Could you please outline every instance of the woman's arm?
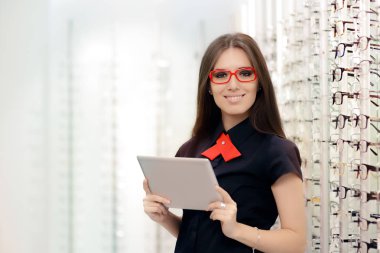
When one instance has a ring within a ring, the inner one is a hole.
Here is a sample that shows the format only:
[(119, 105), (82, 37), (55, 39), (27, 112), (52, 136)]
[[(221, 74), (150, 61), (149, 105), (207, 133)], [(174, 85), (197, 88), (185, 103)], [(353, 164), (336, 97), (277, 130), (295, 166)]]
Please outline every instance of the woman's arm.
[(304, 204), (304, 190), (302, 181), (293, 173), (289, 173), (280, 177), (272, 186), (272, 191), (274, 195), (278, 210), (281, 224), (281, 229), (273, 230), (258, 230), (255, 228), (242, 224), (238, 225), (239, 229), (238, 229), (234, 239), (259, 250), (269, 253), (273, 252), (278, 253), (304, 253), (306, 245), (306, 216)]
[(164, 221), (158, 223), (162, 226), (175, 237), (177, 238), (179, 233), (179, 229), (182, 219), (182, 218), (174, 214), (169, 211), (168, 214), (168, 215)]
[(179, 229), (182, 219), (182, 218), (177, 216), (169, 211), (165, 204), (169, 204), (171, 202), (167, 199), (157, 195), (153, 195), (149, 187), (147, 179), (145, 179), (143, 183), (143, 187), (146, 195), (143, 201), (144, 210), (147, 215), (154, 221), (161, 225), (175, 237), (178, 237)]
[(227, 236), (251, 247), (267, 253), (304, 253), (306, 245), (306, 216), (304, 204), (304, 191), (303, 184), (299, 177), (292, 173), (287, 173), (279, 178), (272, 186), (272, 190), (277, 206), (281, 223), (281, 229), (273, 230), (260, 230), (256, 228), (236, 222), (236, 204), (231, 198), (225, 190), (217, 188), (223, 197), (225, 205), (223, 205), (219, 202), (215, 202), (208, 207), (213, 211), (210, 217), (215, 220), (220, 220), (221, 222), (223, 233)]

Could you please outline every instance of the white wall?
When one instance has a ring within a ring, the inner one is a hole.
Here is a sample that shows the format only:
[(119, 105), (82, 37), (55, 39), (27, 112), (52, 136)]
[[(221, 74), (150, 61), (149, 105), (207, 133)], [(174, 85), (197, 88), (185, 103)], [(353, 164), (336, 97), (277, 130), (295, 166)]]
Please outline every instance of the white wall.
[(47, 203), (47, 194), (48, 190), (46, 160), (46, 140), (45, 136), (46, 124), (47, 54), (47, 1), (43, 0), (30, 1), (18, 0), (1, 0), (0, 5), (0, 157), (0, 252), (8, 253), (17, 252), (47, 252), (47, 239), (48, 225), (46, 217), (48, 212)]

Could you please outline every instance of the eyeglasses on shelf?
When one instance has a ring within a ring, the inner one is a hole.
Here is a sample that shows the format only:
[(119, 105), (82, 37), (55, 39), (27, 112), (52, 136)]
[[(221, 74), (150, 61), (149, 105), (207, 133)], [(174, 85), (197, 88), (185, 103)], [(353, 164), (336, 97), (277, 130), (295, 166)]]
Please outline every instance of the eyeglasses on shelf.
[(368, 127), (368, 123), (371, 121), (376, 122), (380, 122), (380, 118), (378, 117), (372, 117), (368, 115), (363, 114), (359, 114), (359, 115), (353, 113), (351, 117), (351, 119), (354, 123), (355, 128), (356, 127), (359, 126), (359, 128), (364, 129)]
[(334, 33), (333, 34), (334, 37), (341, 36), (346, 32), (344, 31), (351, 31), (353, 32), (358, 31), (354, 28), (346, 27), (346, 24), (354, 24), (354, 22), (352, 21), (347, 21), (339, 20), (335, 22), (335, 23), (332, 27)]
[(361, 241), (357, 243), (359, 244), (353, 247), (358, 249), (357, 253), (368, 253), (370, 249), (377, 249), (377, 240), (375, 239), (371, 239), (370, 242)]
[(368, 127), (368, 123), (371, 121), (376, 122), (380, 122), (380, 118), (378, 117), (372, 117), (368, 115), (362, 114), (356, 115), (358, 114), (352, 113), (352, 115), (350, 115), (340, 114), (333, 119), (332, 120), (333, 123), (335, 123), (335, 129), (339, 128), (340, 129), (346, 128), (345, 127), (346, 122), (353, 122), (353, 127), (355, 127), (359, 126), (360, 129), (365, 129)]
[[(360, 199), (362, 203), (367, 203), (368, 201), (375, 200), (379, 200), (380, 194), (379, 192), (369, 191), (371, 192), (361, 191), (360, 194)], [(355, 197), (357, 197), (356, 195)]]
[[(375, 38), (371, 37), (363, 36), (359, 36), (357, 41), (356, 41), (352, 43), (348, 43), (340, 42), (332, 52), (335, 52), (335, 58), (341, 57), (345, 56), (345, 52), (347, 51), (350, 53), (352, 53), (359, 50), (359, 51), (363, 51), (367, 49), (369, 44), (370, 44), (370, 48), (376, 50), (380, 50), (380, 44), (372, 44), (368, 43)], [(353, 49), (351, 50), (345, 50), (349, 47)]]
[(348, 196), (353, 197), (360, 197), (360, 190), (354, 188), (343, 186), (340, 185), (335, 188), (334, 188), (330, 191), (335, 192), (336, 192), (336, 196), (340, 198), (341, 199), (345, 199), (347, 198), (347, 194), (348, 192), (352, 193)]
[(353, 222), (357, 223), (361, 230), (364, 231), (368, 231), (369, 225), (372, 224), (377, 225), (377, 222), (375, 221), (371, 221), (362, 217), (360, 217), (360, 214), (358, 218), (358, 219), (353, 221)]
[[(346, 97), (350, 99), (364, 99), (364, 97), (360, 97), (361, 93), (359, 92), (354, 92), (350, 93), (350, 92), (337, 91), (333, 93), (332, 98), (332, 104), (341, 105), (342, 105), (344, 101), (344, 97)], [(372, 94), (370, 92), (369, 97), (370, 98), (375, 98), (379, 99), (380, 97), (380, 95)]]
[[(354, 173), (355, 172), (357, 172), (356, 176), (358, 179), (360, 175), (360, 179), (365, 180), (369, 177), (368, 176), (369, 171), (376, 172), (378, 173), (380, 171), (380, 167), (367, 164), (361, 163), (363, 164), (359, 164), (353, 163), (355, 164), (352, 164)], [(376, 175), (377, 177), (379, 176), (377, 175)]]

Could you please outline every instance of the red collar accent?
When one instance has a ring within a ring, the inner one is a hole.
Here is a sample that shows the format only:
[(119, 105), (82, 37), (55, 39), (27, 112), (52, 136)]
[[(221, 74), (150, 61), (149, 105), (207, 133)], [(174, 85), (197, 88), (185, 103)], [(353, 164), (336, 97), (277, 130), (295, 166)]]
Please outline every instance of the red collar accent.
[(203, 152), (202, 155), (210, 159), (210, 160), (214, 160), (215, 158), (221, 154), (226, 163), (227, 162), (237, 157), (241, 156), (241, 154), (233, 144), (228, 134), (226, 134), (222, 133), (217, 140), (215, 145), (208, 149)]

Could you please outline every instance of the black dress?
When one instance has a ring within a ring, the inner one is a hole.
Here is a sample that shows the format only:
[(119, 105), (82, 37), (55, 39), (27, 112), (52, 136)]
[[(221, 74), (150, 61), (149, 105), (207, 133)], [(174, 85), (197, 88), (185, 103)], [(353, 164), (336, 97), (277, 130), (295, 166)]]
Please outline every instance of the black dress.
[[(220, 186), (228, 192), (237, 205), (237, 221), (253, 227), (268, 230), (274, 223), (278, 215), (276, 204), (270, 186), (281, 176), (290, 172), (294, 173), (302, 179), (302, 174), (300, 169), (301, 161), (298, 149), (294, 143), (286, 139), (273, 135), (260, 133), (253, 128), (247, 118), (227, 132), (236, 148), (240, 151), (241, 156), (226, 163), (220, 155), (211, 162)], [(182, 221), (174, 253), (252, 253), (252, 248), (225, 236), (222, 231), (220, 221), (214, 221), (209, 218), (211, 212), (191, 210), (183, 210)], [(221, 123), (210, 138), (198, 141), (192, 138), (180, 147), (176, 155), (178, 157), (203, 157), (201, 153), (215, 144), (217, 139), (223, 131), (223, 127)]]

